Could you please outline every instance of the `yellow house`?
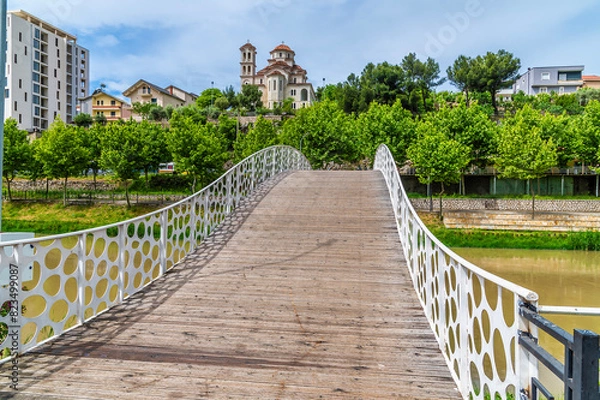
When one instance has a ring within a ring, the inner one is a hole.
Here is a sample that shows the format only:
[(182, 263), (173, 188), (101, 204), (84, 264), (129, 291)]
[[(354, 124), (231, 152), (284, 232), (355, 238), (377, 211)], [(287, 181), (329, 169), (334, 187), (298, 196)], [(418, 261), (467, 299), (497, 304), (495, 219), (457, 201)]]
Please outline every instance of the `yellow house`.
[(85, 98), (80, 99), (80, 112), (90, 114), (94, 119), (99, 115), (104, 115), (104, 116), (108, 122), (115, 121), (122, 119), (129, 119), (131, 116), (131, 106), (124, 101), (103, 91), (102, 89), (97, 89), (92, 95)]

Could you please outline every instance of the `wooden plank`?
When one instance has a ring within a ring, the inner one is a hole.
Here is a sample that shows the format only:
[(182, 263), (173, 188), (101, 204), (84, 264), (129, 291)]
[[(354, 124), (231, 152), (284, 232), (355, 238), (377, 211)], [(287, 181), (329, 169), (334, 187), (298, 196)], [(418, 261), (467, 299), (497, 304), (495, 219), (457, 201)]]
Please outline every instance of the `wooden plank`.
[[(184, 398), (305, 399), (460, 399), (459, 395), (412, 286), (403, 257), (386, 187), (379, 172), (296, 172), (258, 194), (226, 221), (222, 228), (187, 259), (155, 283), (98, 318), (21, 358), (20, 390), (15, 399), (157, 399)], [(5, 366), (0, 375), (9, 376)]]

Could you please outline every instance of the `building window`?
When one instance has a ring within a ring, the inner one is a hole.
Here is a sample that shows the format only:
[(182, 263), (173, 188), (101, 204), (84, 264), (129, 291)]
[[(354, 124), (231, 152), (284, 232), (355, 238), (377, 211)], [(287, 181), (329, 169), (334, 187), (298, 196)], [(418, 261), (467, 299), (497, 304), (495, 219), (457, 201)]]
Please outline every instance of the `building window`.
[(292, 89), (290, 92), (291, 97), (292, 96), (296, 96), (296, 89)]
[(40, 63), (36, 61), (33, 64), (33, 70), (39, 72), (40, 70)]
[(38, 39), (34, 39), (34, 48), (36, 49), (40, 49), (40, 43)]
[(32, 99), (32, 101), (34, 104), (39, 105), (40, 103), (40, 96), (36, 95), (34, 95)]
[(116, 101), (115, 100), (111, 100), (111, 106), (115, 106), (116, 105)]
[(308, 101), (308, 93), (307, 89), (302, 89), (301, 92), (301, 101)]
[(294, 109), (298, 108), (297, 107), (296, 103), (292, 103), (292, 108)]
[(34, 110), (34, 115), (39, 117), (41, 112), (40, 109), (40, 107), (35, 107)]
[(581, 71), (574, 71), (572, 72), (559, 72), (559, 81), (577, 81), (582, 80), (582, 75)]
[(57, 60), (57, 67), (60, 68), (61, 66), (61, 64), (60, 60)]
[(41, 37), (41, 32), (40, 30), (36, 28), (34, 32), (34, 36), (36, 39), (40, 39)]
[(5, 98), (9, 98), (10, 96), (10, 91), (7, 87), (5, 90)]
[(541, 87), (540, 89), (540, 93), (548, 93), (548, 88), (546, 87)]
[(22, 32), (19, 32), (18, 37), (19, 42), (22, 42), (23, 37)]
[(22, 114), (19, 114), (19, 123), (22, 124)]
[(58, 102), (57, 104), (58, 108), (57, 106), (58, 110), (61, 110), (61, 102)]
[(60, 91), (61, 87), (61, 81), (57, 81), (57, 87)]
[(23, 88), (22, 87), (22, 79), (19, 79), (18, 84), (19, 89)]
[(17, 64), (18, 59), (17, 54), (14, 54), (14, 64)]
[(54, 69), (54, 76), (56, 79), (57, 75), (57, 69)]
[[(55, 46), (58, 46), (59, 44), (59, 42), (58, 38), (55, 38)], [(57, 55), (59, 55), (58, 51), (57, 50)]]
[(550, 72), (542, 72), (541, 75), (541, 80), (550, 80)]
[(33, 85), (33, 92), (36, 94), (40, 94), (40, 85), (36, 83), (34, 84)]
[(24, 92), (24, 101), (27, 102), (28, 100), (28, 93), (26, 92)]
[(28, 50), (27, 46), (24, 46), (24, 55), (27, 56)]
[(102, 100), (97, 100), (97, 106), (102, 106), (104, 105), (104, 101)]
[(116, 112), (115, 111), (111, 111), (111, 117), (116, 117)]
[(18, 102), (16, 101), (14, 101), (14, 111), (18, 111)]
[(57, 57), (60, 57), (60, 49), (57, 49)]
[(40, 81), (40, 74), (36, 72), (33, 72), (32, 76), (32, 80), (39, 83)]
[(559, 86), (559, 94), (561, 95), (565, 93), (565, 88), (561, 86), (560, 88)]
[(157, 98), (152, 98), (151, 101), (152, 104), (157, 104)]
[(56, 99), (60, 99), (60, 91), (57, 91), (56, 94)]

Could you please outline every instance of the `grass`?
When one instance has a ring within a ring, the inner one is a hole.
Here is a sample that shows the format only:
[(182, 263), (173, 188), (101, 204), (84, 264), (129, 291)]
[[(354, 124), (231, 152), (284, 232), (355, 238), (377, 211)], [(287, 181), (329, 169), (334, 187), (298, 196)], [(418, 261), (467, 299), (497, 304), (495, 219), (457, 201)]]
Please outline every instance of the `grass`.
[(560, 232), (526, 231), (487, 230), (473, 229), (447, 229), (436, 214), (426, 213), (419, 213), (420, 218), (435, 236), (448, 247), (496, 248), (530, 249), (547, 250), (579, 250), (600, 251), (600, 232)]
[(12, 203), (8, 202), (3, 204), (2, 215), (2, 232), (33, 232), (44, 235), (59, 234), (98, 227), (122, 221), (146, 214), (156, 210), (157, 206), (138, 205), (128, 208), (122, 205), (74, 205), (66, 206), (56, 203)]

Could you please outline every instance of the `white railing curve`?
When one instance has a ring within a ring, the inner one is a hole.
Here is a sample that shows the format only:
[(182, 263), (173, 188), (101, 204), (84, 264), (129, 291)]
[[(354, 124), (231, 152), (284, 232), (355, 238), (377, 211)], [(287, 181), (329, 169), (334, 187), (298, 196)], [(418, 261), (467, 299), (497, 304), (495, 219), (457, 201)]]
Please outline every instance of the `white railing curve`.
[(463, 259), (441, 243), (424, 225), (413, 208), (402, 185), (395, 161), (386, 145), (380, 145), (375, 158), (374, 169), (382, 172), (389, 190), (401, 243), (415, 289), (455, 381), (464, 398), (481, 399), (487, 398), (518, 399), (522, 390), (529, 390), (531, 377), (538, 377), (538, 362), (518, 345), (519, 332), (527, 332), (537, 337), (537, 328), (519, 315), (519, 305), (526, 302), (537, 308), (538, 294), (489, 273)]
[(83, 231), (22, 241), (0, 243), (0, 306), (0, 331), (5, 339), (0, 345), (4, 362), (17, 355), (28, 351), (88, 321), (133, 295), (164, 274), (191, 252), (261, 183), (284, 171), (311, 169), (308, 160), (294, 148), (287, 146), (274, 146), (255, 153), (236, 165), (210, 185), (188, 198), (150, 214), (116, 224)]

